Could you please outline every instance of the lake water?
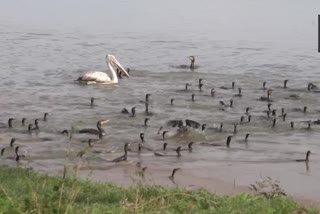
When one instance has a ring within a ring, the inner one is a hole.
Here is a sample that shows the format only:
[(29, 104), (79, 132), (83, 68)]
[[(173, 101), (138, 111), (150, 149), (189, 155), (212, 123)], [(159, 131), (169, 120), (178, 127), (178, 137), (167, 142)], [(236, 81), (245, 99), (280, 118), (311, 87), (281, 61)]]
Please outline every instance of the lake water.
[[(248, 0), (234, 1), (217, 1), (121, 1), (117, 3), (101, 1), (91, 2), (74, 1), (62, 2), (36, 1), (32, 3), (15, 1), (0, 4), (0, 69), (1, 73), (0, 86), (0, 121), (5, 124), (9, 117), (15, 118), (12, 129), (5, 128), (0, 130), (0, 147), (8, 147), (11, 137), (17, 138), (16, 144), (29, 156), (21, 164), (49, 174), (61, 174), (68, 150), (70, 154), (69, 164), (80, 164), (76, 154), (87, 146), (84, 142), (93, 136), (74, 134), (71, 146), (68, 146), (68, 137), (59, 134), (64, 129), (94, 128), (98, 119), (110, 119), (104, 127), (106, 134), (102, 140), (94, 144), (94, 149), (113, 150), (112, 154), (86, 154), (80, 163), (82, 172), (92, 172), (92, 179), (118, 182), (123, 184), (130, 183), (132, 169), (139, 160), (151, 172), (149, 178), (156, 183), (162, 183), (176, 166), (183, 170), (177, 174), (178, 183), (182, 176), (189, 178), (183, 184), (192, 187), (205, 186), (209, 188), (211, 180), (218, 179), (227, 183), (248, 186), (265, 175), (280, 180), (282, 188), (293, 195), (320, 200), (320, 165), (319, 126), (314, 125), (308, 130), (306, 121), (320, 119), (320, 93), (307, 91), (307, 83), (312, 82), (320, 87), (320, 56), (317, 52), (317, 11), (320, 7), (320, 1), (313, 1), (303, 4), (299, 1), (271, 1), (260, 3)], [(118, 86), (95, 85), (80, 85), (73, 81), (87, 70), (107, 70), (105, 59), (106, 54), (114, 54), (122, 65), (131, 69), (131, 78), (121, 79)], [(183, 152), (181, 158), (173, 157), (164, 158), (154, 156), (152, 152), (130, 153), (126, 164), (116, 164), (107, 162), (123, 153), (123, 143), (130, 142), (132, 151), (136, 151), (140, 132), (145, 134), (145, 146), (159, 150), (163, 144), (162, 136), (157, 134), (160, 125), (169, 132), (166, 139), (169, 149), (195, 141), (193, 153)], [(176, 129), (167, 127), (166, 123), (172, 119), (191, 119), (208, 125), (206, 131), (192, 130), (186, 136), (175, 136)], [(273, 89), (271, 109), (277, 109), (277, 125), (272, 129), (272, 119), (266, 119), (267, 102), (258, 101), (267, 92), (261, 88), (264, 81)], [(48, 122), (40, 121), (40, 132), (29, 135), (26, 127), (21, 127), (21, 119), (26, 116), (28, 125), (45, 113), (49, 113)], [(240, 116), (246, 116), (245, 107), (251, 107), (252, 122), (239, 125), (237, 133), (233, 134), (233, 124), (240, 122)], [(202, 143), (219, 143), (224, 144), (228, 135), (233, 135), (230, 148), (206, 146)], [(199, 68), (193, 71), (187, 68), (181, 69), (178, 65), (189, 65), (189, 55), (194, 55)], [(2, 164), (17, 165), (14, 161), (5, 158), (13, 155), (12, 149), (8, 148), (1, 160)], [(146, 115), (143, 102), (146, 92), (151, 94), (149, 108), (152, 115)], [(295, 159), (304, 158), (307, 150), (312, 151), (310, 164), (296, 163)], [(121, 109), (136, 106), (136, 118), (121, 113)], [(231, 97), (234, 101), (234, 107), (223, 111), (218, 101), (230, 102)], [(203, 92), (198, 91), (198, 78), (203, 78)], [(231, 81), (235, 81), (235, 89), (222, 90), (221, 86), (231, 86)], [(283, 107), (288, 116), (284, 123), (280, 116)], [(238, 87), (242, 88), (243, 97), (235, 97)], [(150, 118), (149, 127), (143, 127), (143, 122), (146, 117)], [(308, 106), (307, 114), (294, 110)], [(246, 133), (251, 133), (247, 144), (242, 141)], [(95, 107), (90, 107), (90, 97), (95, 97)], [(289, 79), (288, 88), (282, 88), (284, 79)], [(190, 90), (184, 91), (186, 82), (192, 84)], [(209, 96), (211, 88), (215, 88), (216, 93), (214, 97)], [(215, 130), (223, 122), (223, 133)], [(295, 121), (295, 129), (290, 128), (290, 121)], [(174, 98), (174, 106), (170, 105), (170, 98)], [(190, 101), (194, 92), (195, 102)]]

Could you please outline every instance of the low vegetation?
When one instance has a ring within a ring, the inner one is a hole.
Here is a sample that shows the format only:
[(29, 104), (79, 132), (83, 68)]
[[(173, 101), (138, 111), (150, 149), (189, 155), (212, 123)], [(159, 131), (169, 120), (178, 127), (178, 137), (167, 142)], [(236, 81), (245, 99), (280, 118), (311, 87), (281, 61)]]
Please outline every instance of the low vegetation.
[(241, 194), (234, 196), (219, 196), (208, 192), (202, 189), (195, 191), (189, 191), (178, 188), (171, 189), (158, 186), (152, 186), (140, 184), (129, 187), (122, 187), (111, 184), (93, 183), (93, 182), (71, 178), (50, 177), (36, 172), (30, 169), (0, 167), (0, 213), (79, 213), (220, 213), (218, 214), (227, 213), (261, 213), (319, 213), (315, 210), (309, 210), (304, 208), (293, 201), (286, 198), (281, 190), (266, 197), (264, 193), (254, 195), (248, 194)]

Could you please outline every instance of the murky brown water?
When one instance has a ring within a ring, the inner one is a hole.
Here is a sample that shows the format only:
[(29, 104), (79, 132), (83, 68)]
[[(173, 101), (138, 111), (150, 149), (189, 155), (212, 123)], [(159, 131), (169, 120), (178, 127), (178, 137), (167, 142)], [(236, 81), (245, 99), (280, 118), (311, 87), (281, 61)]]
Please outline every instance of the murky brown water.
[[(111, 181), (122, 184), (131, 183), (136, 162), (141, 161), (144, 166), (148, 166), (145, 177), (151, 182), (164, 185), (173, 185), (168, 178), (173, 168), (179, 167), (183, 170), (177, 173), (177, 184), (192, 187), (204, 186), (213, 191), (230, 192), (233, 185), (246, 186), (253, 183), (262, 176), (269, 176), (280, 181), (284, 189), (291, 194), (306, 198), (320, 199), (320, 188), (318, 184), (320, 177), (320, 157), (319, 134), (320, 126), (314, 125), (308, 131), (306, 121), (320, 119), (320, 93), (308, 92), (307, 85), (310, 81), (320, 87), (319, 56), (315, 51), (314, 43), (309, 41), (289, 42), (227, 39), (225, 40), (190, 32), (183, 36), (179, 34), (168, 35), (139, 32), (91, 33), (82, 30), (52, 30), (1, 24), (1, 48), (0, 67), (2, 77), (0, 81), (0, 94), (1, 104), (0, 121), (6, 124), (7, 119), (11, 117), (15, 118), (12, 129), (5, 128), (0, 130), (0, 147), (7, 147), (5, 154), (1, 159), (1, 164), (16, 165), (14, 161), (6, 159), (14, 154), (12, 149), (8, 148), (11, 137), (16, 138), (22, 153), (27, 152), (27, 158), (21, 164), (49, 174), (61, 174), (68, 151), (70, 151), (68, 161), (71, 166), (79, 163), (82, 167), (79, 173), (84, 176), (91, 172), (91, 179), (102, 181)], [(106, 70), (104, 59), (107, 53), (113, 53), (124, 67), (130, 67), (132, 78), (121, 80), (119, 86), (79, 85), (72, 81), (85, 71), (93, 69)], [(109, 123), (104, 126), (107, 135), (95, 144), (93, 149), (114, 152), (96, 154), (88, 149), (81, 162), (75, 154), (87, 147), (86, 140), (95, 136), (75, 134), (68, 150), (68, 137), (59, 134), (64, 129), (94, 128), (98, 119), (110, 119)], [(166, 139), (169, 149), (195, 141), (193, 153), (182, 152), (182, 157), (155, 157), (152, 152), (144, 151), (136, 153), (140, 132), (145, 134), (145, 146), (155, 149), (161, 149), (163, 143), (162, 136), (157, 134), (160, 125), (169, 132)], [(191, 119), (208, 125), (205, 131), (191, 130), (187, 136), (179, 137), (175, 136), (176, 129), (164, 126), (171, 119)], [(266, 119), (267, 102), (257, 100), (266, 94), (261, 85), (265, 80), (268, 88), (274, 89), (272, 96), (272, 109), (277, 109), (277, 125), (272, 129), (272, 119)], [(21, 119), (26, 116), (28, 125), (36, 118), (42, 117), (44, 112), (49, 112), (48, 122), (40, 121), (40, 132), (29, 135), (26, 127), (21, 127)], [(128, 141), (131, 145), (127, 163), (116, 164), (106, 162), (122, 154), (123, 146)], [(179, 69), (174, 66), (189, 63), (188, 55), (196, 55), (196, 64), (201, 67), (193, 72), (188, 69)], [(251, 107), (252, 122), (238, 125), (237, 133), (233, 134), (233, 124), (240, 122), (240, 116), (246, 116), (245, 107)], [(204, 143), (225, 143), (228, 135), (233, 135), (230, 148), (200, 145)], [(146, 93), (151, 93), (149, 109), (152, 115), (146, 115), (143, 101)], [(130, 117), (120, 113), (123, 108), (131, 109), (135, 105), (137, 109), (136, 117)], [(307, 150), (312, 151), (310, 164), (294, 162), (295, 159), (304, 158)], [(219, 101), (228, 102), (232, 97), (235, 107), (222, 111)], [(230, 185), (230, 190), (225, 191), (215, 183), (220, 181)], [(199, 77), (203, 79), (203, 91), (199, 92), (197, 85)], [(236, 82), (235, 89), (223, 90), (220, 86), (231, 86), (232, 81)], [(287, 114), (286, 122), (281, 121), (281, 107)], [(308, 106), (307, 113), (294, 111), (294, 108), (302, 108)], [(243, 97), (235, 97), (238, 87), (242, 88)], [(189, 91), (184, 91), (185, 82), (193, 85)], [(282, 87), (284, 79), (289, 79), (287, 90)], [(95, 106), (90, 108), (90, 97), (95, 97)], [(148, 127), (142, 126), (146, 117), (150, 118)], [(216, 131), (222, 121), (224, 123), (223, 132)], [(244, 142), (245, 133), (250, 133), (248, 144)], [(216, 89), (215, 97), (210, 96), (211, 87)], [(295, 121), (295, 129), (290, 128), (290, 121)], [(195, 102), (191, 101), (191, 93), (195, 93)], [(170, 104), (170, 98), (175, 98), (173, 107)]]

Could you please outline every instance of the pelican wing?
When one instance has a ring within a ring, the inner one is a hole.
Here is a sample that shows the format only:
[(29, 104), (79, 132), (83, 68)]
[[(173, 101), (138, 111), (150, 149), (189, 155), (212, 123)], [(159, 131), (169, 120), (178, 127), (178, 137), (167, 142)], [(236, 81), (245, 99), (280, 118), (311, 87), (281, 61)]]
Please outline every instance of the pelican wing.
[(104, 82), (111, 81), (111, 78), (106, 73), (98, 71), (90, 71), (86, 73), (78, 78), (79, 81), (87, 81)]
[(194, 128), (199, 128), (200, 127), (200, 123), (197, 122), (192, 120), (186, 119), (186, 125), (191, 127)]
[(167, 125), (170, 126), (174, 127), (179, 126), (177, 127), (182, 126), (183, 123), (182, 120), (171, 120), (167, 122)]

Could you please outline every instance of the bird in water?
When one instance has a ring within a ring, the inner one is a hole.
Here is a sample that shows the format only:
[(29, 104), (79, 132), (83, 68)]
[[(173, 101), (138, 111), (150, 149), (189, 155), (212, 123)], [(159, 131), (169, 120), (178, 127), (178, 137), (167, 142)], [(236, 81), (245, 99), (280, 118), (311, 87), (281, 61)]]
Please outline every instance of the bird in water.
[[(135, 117), (136, 109), (136, 107), (132, 107), (131, 110), (131, 115), (129, 116), (134, 117)], [(123, 114), (130, 114), (128, 110), (125, 108), (123, 108), (121, 112)]]
[(306, 154), (306, 158), (304, 159), (297, 159), (294, 161), (299, 162), (309, 162), (309, 157), (311, 153), (311, 152), (309, 149)]
[(260, 97), (260, 101), (264, 101), (271, 102), (271, 95), (273, 91), (272, 89), (268, 89), (267, 92), (267, 96), (262, 96)]
[(155, 152), (154, 153), (155, 156), (167, 157), (171, 157), (176, 156), (177, 157), (181, 157), (181, 153), (179, 152), (183, 149), (182, 148), (180, 145), (175, 151), (176, 151), (177, 155), (170, 154), (166, 154)]
[(213, 97), (215, 96), (215, 89), (213, 87), (210, 92), (212, 98)]
[(15, 118), (9, 118), (8, 121), (7, 125), (3, 123), (0, 124), (0, 128), (12, 128), (13, 127), (12, 123), (14, 119)]
[(174, 168), (170, 176), (169, 175), (169, 179), (175, 184), (175, 180), (174, 182), (175, 177), (174, 177), (176, 172), (180, 170), (180, 168)]
[(235, 94), (234, 97), (242, 97), (242, 92), (241, 94), (242, 90), (239, 86), (238, 90), (238, 94)]
[(43, 121), (47, 121), (47, 116), (50, 114), (46, 112), (45, 114), (44, 112)]
[(231, 87), (232, 88), (225, 86), (221, 86), (220, 89), (228, 90), (229, 89), (234, 89), (235, 85), (235, 82), (232, 82)]
[(141, 142), (144, 142), (144, 133), (140, 133), (140, 138)]
[(69, 136), (67, 135), (69, 135), (69, 131), (67, 129), (63, 129), (65, 130), (61, 131), (61, 134)]
[(90, 71), (84, 74), (77, 79), (80, 83), (89, 84), (117, 84), (118, 82), (118, 77), (116, 72), (114, 69), (115, 66), (117, 68), (127, 76), (130, 77), (129, 73), (128, 73), (118, 61), (115, 57), (116, 56), (110, 55), (108, 54), (106, 57), (106, 62), (111, 72), (112, 76), (113, 77), (109, 77), (109, 75), (104, 72), (98, 71)]
[(170, 100), (170, 104), (172, 107), (174, 99), (172, 97)]
[(39, 130), (39, 124), (38, 126), (39, 121), (38, 123), (39, 119), (35, 119), (34, 123), (35, 125), (35, 127), (31, 129), (34, 130)]
[(22, 126), (26, 126), (25, 125), (26, 118), (22, 118), (22, 122), (21, 120)]
[(318, 87), (314, 84), (313, 83), (309, 83), (307, 87), (307, 90), (310, 91), (318, 89)]
[(285, 79), (287, 80), (284, 80), (284, 84), (283, 88), (287, 88), (287, 84), (289, 80)]
[(230, 105), (225, 104), (223, 101), (219, 101), (220, 105), (224, 106), (223, 107), (223, 108), (219, 110), (225, 110), (229, 108), (232, 108), (233, 106), (233, 99), (232, 99), (228, 102), (230, 102)]
[(94, 105), (94, 97), (92, 97), (91, 100), (90, 106), (93, 107)]
[(144, 127), (147, 127), (149, 125), (147, 124), (150, 119), (151, 118), (145, 118), (144, 123)]
[(78, 132), (80, 133), (84, 133), (88, 134), (99, 135), (100, 140), (105, 133), (101, 126), (109, 121), (110, 120), (99, 120), (97, 123), (97, 129), (87, 128), (86, 129), (82, 129)]
[(130, 143), (125, 143), (124, 148), (124, 155), (120, 156), (121, 157), (116, 158), (109, 162), (118, 162), (125, 161), (127, 160), (128, 148), (130, 145)]
[(196, 69), (200, 66), (196, 66), (195, 63), (195, 56), (189, 56), (190, 64), (191, 65), (181, 65), (177, 66), (177, 68), (184, 69), (190, 68), (188, 69), (192, 70)]
[(181, 149), (181, 151), (185, 151), (188, 150), (186, 151), (192, 152), (193, 151), (193, 147), (192, 147), (194, 143), (195, 142), (192, 142), (188, 143), (188, 148)]

